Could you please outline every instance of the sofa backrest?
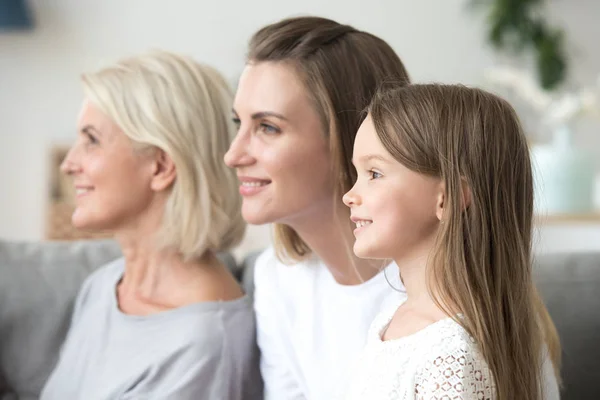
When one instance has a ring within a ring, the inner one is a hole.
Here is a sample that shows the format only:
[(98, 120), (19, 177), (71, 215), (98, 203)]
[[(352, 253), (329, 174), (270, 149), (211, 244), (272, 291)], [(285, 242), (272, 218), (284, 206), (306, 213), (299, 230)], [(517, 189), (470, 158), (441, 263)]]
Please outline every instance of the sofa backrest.
[[(61, 344), (68, 328), (73, 302), (83, 280), (94, 270), (122, 255), (115, 241), (103, 240), (69, 242), (0, 242), (0, 395), (5, 384), (22, 400), (36, 399), (56, 361)], [(534, 268), (536, 283), (557, 327), (563, 347), (563, 367), (561, 373), (563, 380), (562, 400), (597, 398), (600, 379), (600, 343), (600, 253), (585, 253), (538, 255)], [(259, 252), (253, 252), (246, 257), (239, 268), (229, 253), (218, 255), (232, 270), (248, 294), (252, 295), (254, 288), (253, 282), (254, 264)]]
[(600, 393), (600, 253), (570, 253), (568, 254), (549, 254), (537, 257), (534, 270), (536, 283), (558, 331), (562, 347), (562, 363), (561, 374), (563, 381), (562, 400), (599, 399)]

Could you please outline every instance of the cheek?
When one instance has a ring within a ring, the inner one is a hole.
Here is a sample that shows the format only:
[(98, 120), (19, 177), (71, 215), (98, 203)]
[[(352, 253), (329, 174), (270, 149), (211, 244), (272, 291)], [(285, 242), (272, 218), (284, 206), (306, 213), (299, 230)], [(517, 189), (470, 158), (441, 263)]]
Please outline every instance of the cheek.
[(435, 210), (432, 200), (429, 196), (421, 192), (414, 187), (410, 188), (395, 186), (385, 186), (378, 188), (378, 195), (374, 196), (374, 200), (370, 206), (377, 215), (380, 221), (397, 231), (401, 231), (418, 229), (418, 226), (430, 220)]
[(96, 181), (102, 181), (106, 170), (111, 168), (111, 165), (105, 157), (94, 156), (90, 156), (82, 163), (84, 168), (84, 173), (92, 179), (94, 180), (93, 184)]
[(134, 159), (104, 158), (91, 161), (89, 167), (89, 173), (92, 178), (105, 198), (119, 199), (126, 203), (134, 203), (138, 199), (145, 199), (150, 193), (150, 176), (145, 165)]
[(304, 148), (292, 145), (288, 145), (278, 149), (265, 149), (262, 155), (266, 171), (274, 181), (289, 190), (298, 189), (304, 191), (314, 189), (320, 190), (325, 186), (329, 187), (331, 182), (329, 171), (331, 162), (328, 153), (320, 149), (316, 149)]

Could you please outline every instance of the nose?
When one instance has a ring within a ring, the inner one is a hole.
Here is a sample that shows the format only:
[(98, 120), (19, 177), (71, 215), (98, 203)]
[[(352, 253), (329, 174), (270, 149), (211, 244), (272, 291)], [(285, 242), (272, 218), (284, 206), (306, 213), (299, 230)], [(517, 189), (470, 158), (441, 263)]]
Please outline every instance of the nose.
[(67, 154), (61, 163), (60, 168), (61, 172), (67, 175), (72, 175), (81, 171), (81, 166), (77, 159), (77, 154), (76, 147), (74, 146), (69, 149)]
[(351, 208), (356, 205), (360, 205), (360, 198), (356, 193), (356, 183), (347, 193), (343, 195), (342, 199), (344, 204), (349, 207)]
[(244, 132), (240, 130), (232, 142), (228, 150), (224, 156), (224, 163), (231, 168), (238, 168), (252, 164), (257, 160), (251, 155), (250, 142), (251, 140), (249, 132)]

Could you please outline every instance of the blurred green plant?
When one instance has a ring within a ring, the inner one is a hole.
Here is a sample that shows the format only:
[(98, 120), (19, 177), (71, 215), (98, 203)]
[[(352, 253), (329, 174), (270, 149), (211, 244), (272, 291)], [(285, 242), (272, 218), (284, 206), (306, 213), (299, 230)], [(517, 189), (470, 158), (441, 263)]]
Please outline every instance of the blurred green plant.
[(487, 14), (489, 23), (488, 40), (496, 49), (513, 51), (517, 54), (529, 51), (533, 52), (539, 84), (544, 89), (549, 91), (555, 89), (566, 80), (568, 68), (568, 62), (564, 48), (564, 30), (549, 26), (541, 11), (545, 0), (471, 0), (478, 7), (486, 6), (488, 10)]

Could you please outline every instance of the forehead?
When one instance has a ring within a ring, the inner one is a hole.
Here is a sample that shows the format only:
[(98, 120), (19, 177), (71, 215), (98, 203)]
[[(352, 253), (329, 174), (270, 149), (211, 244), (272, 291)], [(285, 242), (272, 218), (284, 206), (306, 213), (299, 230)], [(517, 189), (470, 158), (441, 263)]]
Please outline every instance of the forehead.
[(234, 102), (234, 108), (239, 113), (265, 111), (276, 111), (285, 114), (301, 106), (309, 105), (309, 98), (303, 84), (298, 75), (291, 66), (281, 63), (271, 62), (249, 63), (241, 74)]
[(91, 102), (87, 99), (85, 99), (82, 104), (79, 114), (78, 119), (78, 124), (81, 128), (84, 125), (93, 125), (100, 130), (102, 127), (107, 128), (113, 128), (115, 124), (112, 120), (101, 111), (95, 104)]
[(354, 158), (357, 159), (362, 154), (369, 154), (376, 153), (380, 154), (387, 153), (376, 133), (374, 125), (370, 116), (368, 116), (362, 123), (357, 133), (354, 144)]
[(77, 130), (80, 131), (87, 127), (93, 127), (96, 133), (100, 135), (106, 143), (121, 142), (130, 142), (130, 139), (126, 136), (121, 128), (92, 102), (87, 99), (85, 99), (82, 104), (77, 123)]
[(86, 99), (82, 102), (80, 110), (78, 116), (78, 121), (83, 121), (93, 119), (97, 119), (98, 117), (99, 111), (93, 103)]

